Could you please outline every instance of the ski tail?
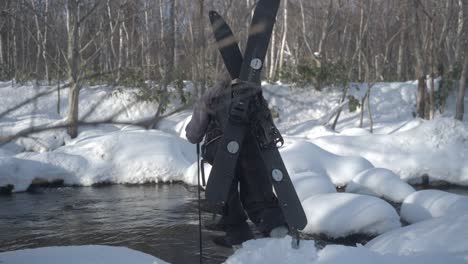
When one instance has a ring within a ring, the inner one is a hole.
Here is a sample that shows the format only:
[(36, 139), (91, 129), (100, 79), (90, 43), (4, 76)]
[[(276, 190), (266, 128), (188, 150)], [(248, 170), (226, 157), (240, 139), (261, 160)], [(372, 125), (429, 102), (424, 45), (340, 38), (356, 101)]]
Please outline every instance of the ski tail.
[(279, 8), (280, 0), (260, 0), (258, 3), (254, 13), (249, 31), (249, 35), (240, 74), (240, 79), (244, 81), (254, 82), (260, 84), (261, 82), (261, 74), (264, 62), (274, 25), (276, 21), (276, 16)]
[(232, 79), (239, 78), (242, 64), (243, 60), (242, 54), (239, 48), (238, 43), (232, 31), (226, 21), (215, 11), (209, 11), (209, 17), (217, 45), (223, 59), (223, 61)]

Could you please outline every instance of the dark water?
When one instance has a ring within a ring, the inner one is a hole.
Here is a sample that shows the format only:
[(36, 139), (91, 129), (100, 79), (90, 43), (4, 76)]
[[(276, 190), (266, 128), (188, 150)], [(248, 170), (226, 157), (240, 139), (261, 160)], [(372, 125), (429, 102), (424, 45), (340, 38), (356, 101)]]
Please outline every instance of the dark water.
[[(197, 195), (196, 188), (178, 184), (166, 184), (164, 185), (146, 185), (134, 186), (116, 185), (101, 187), (86, 187), (76, 188), (68, 187), (39, 189), (33, 193), (20, 193), (9, 196), (0, 196), (0, 252), (28, 248), (57, 246), (96, 244), (127, 247), (153, 255), (171, 263), (198, 263), (199, 257)], [(213, 245), (209, 236), (221, 234), (204, 230), (204, 263), (222, 263), (233, 251)], [(203, 213), (204, 222), (211, 219), (211, 214)]]
[[(101, 187), (83, 187), (37, 188), (33, 193), (18, 193), (7, 196), (0, 196), (0, 252), (29, 248), (52, 246), (83, 245), (96, 244), (127, 247), (155, 256), (173, 264), (184, 263), (199, 263), (197, 189), (183, 184), (162, 184), (160, 185), (113, 185)], [(223, 234), (203, 229), (204, 264), (222, 263), (233, 251), (214, 245), (211, 241), (211, 236)], [(364, 244), (372, 238), (364, 236), (348, 237), (342, 240), (331, 240), (323, 237), (305, 236), (303, 238), (316, 240), (317, 246), (321, 248), (330, 243), (336, 244), (354, 245), (358, 243)], [(443, 190), (468, 196), (468, 188), (450, 187)], [(210, 222), (212, 214), (204, 212), (202, 216), (204, 224)]]

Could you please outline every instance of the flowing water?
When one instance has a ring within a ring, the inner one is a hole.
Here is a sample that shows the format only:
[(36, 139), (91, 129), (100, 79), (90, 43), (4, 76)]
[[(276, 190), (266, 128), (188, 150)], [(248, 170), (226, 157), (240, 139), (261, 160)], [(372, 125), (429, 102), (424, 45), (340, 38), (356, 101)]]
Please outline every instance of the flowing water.
[[(37, 188), (32, 192), (14, 194), (0, 197), (0, 252), (29, 248), (52, 246), (83, 245), (95, 244), (127, 247), (150, 254), (174, 264), (199, 263), (198, 213), (197, 208), (197, 189), (183, 184), (161, 184), (157, 185), (112, 185), (100, 187), (79, 187)], [(232, 254), (232, 250), (216, 246), (211, 241), (211, 236), (223, 234), (203, 229), (204, 264), (221, 263)], [(317, 241), (317, 246), (322, 247), (329, 243), (349, 244), (364, 243), (370, 238), (357, 236), (340, 241), (330, 241), (316, 237), (306, 237)], [(468, 189), (454, 187), (445, 190), (450, 192), (468, 195)], [(211, 221), (211, 214), (203, 213), (203, 223)]]
[[(0, 252), (28, 248), (55, 246), (98, 244), (103, 245), (122, 246), (141, 251), (158, 257), (170, 263), (198, 263), (199, 257), (198, 217), (196, 188), (180, 184), (130, 186), (126, 185), (114, 185), (102, 187), (81, 187), (39, 188), (32, 193), (19, 193), (8, 196), (0, 196)], [(232, 254), (231, 250), (218, 247), (213, 244), (210, 238), (214, 233), (204, 230), (203, 237), (204, 263), (219, 263)], [(204, 222), (212, 218), (210, 214), (203, 213)]]

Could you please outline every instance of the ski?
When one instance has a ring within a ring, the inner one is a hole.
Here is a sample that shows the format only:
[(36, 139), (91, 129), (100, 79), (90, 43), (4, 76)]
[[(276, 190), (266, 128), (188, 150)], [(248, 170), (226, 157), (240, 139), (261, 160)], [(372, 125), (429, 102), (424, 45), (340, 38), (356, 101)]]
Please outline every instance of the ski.
[[(254, 82), (260, 84), (261, 72), (269, 43), (279, 4), (279, 0), (260, 0), (256, 7), (249, 32), (249, 36), (244, 60), (230, 27), (219, 14), (214, 11), (210, 12), (210, 19), (217, 44), (227, 69), (233, 79), (239, 78), (244, 81)], [(208, 200), (221, 206), (227, 198), (227, 191), (234, 178), (234, 171), (246, 131), (246, 113), (250, 98), (235, 100), (231, 110), (229, 121), (224, 130), (225, 132), (220, 144), (211, 173), (207, 188), (206, 196)], [(308, 223), (300, 201), (276, 145), (266, 146), (256, 141), (259, 148), (262, 158), (267, 169), (271, 174), (270, 180), (278, 198), (281, 209), (291, 230), (303, 229)], [(279, 138), (282, 139), (278, 132)]]
[[(213, 164), (207, 184), (205, 195), (208, 201), (216, 206), (223, 206), (228, 196), (228, 191), (234, 178), (235, 169), (246, 130), (247, 118), (247, 112), (250, 98), (234, 98), (230, 108), (228, 121), (223, 130), (224, 132), (219, 145)], [(241, 80), (246, 81), (259, 82), (260, 78), (260, 72), (262, 68), (264, 59), (271, 35), (271, 32), (276, 19), (276, 14), (279, 7), (279, 0), (260, 0), (256, 6), (249, 31), (249, 37), (247, 43), (245, 54), (250, 55), (244, 57), (239, 76)], [(245, 61), (253, 61), (252, 65)], [(259, 40), (260, 36), (266, 39)], [(253, 41), (254, 38), (258, 42)]]
[(209, 11), (209, 17), (216, 41), (219, 50), (223, 59), (223, 61), (232, 79), (239, 78), (242, 64), (243, 60), (241, 51), (240, 50), (236, 39), (232, 31), (229, 26), (223, 18), (215, 11)]

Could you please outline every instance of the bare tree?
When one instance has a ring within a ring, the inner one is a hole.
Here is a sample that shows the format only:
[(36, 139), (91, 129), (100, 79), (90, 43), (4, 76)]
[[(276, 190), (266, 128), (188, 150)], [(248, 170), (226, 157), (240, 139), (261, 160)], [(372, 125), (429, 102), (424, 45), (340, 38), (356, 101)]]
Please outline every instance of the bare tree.
[(455, 119), (462, 121), (464, 116), (464, 103), (466, 87), (466, 81), (468, 73), (468, 55), (466, 54), (465, 53), (464, 59), (462, 72), (459, 83), (458, 94), (456, 104), (456, 110)]
[[(67, 118), (68, 122), (68, 134), (74, 139), (78, 134), (79, 103), (79, 94), (83, 77), (82, 58), (84, 51), (81, 44), (80, 32), (84, 23), (97, 8), (100, 2), (96, 2), (95, 5), (82, 16), (80, 16), (81, 0), (68, 0), (66, 8), (67, 14), (67, 34), (68, 38), (67, 53), (67, 60), (69, 80), (71, 85), (70, 87), (68, 104), (69, 106)], [(84, 44), (85, 49), (89, 44)], [(90, 58), (87, 59), (88, 63)]]

